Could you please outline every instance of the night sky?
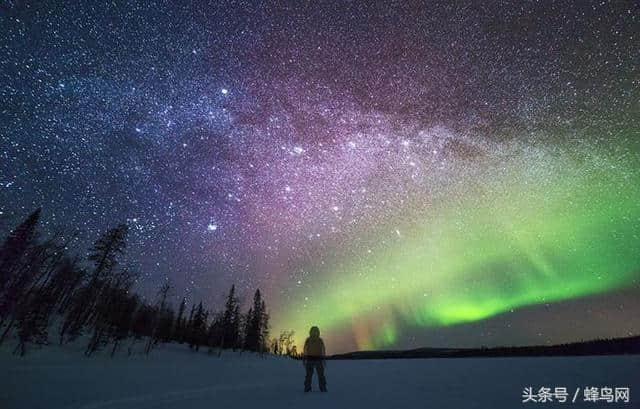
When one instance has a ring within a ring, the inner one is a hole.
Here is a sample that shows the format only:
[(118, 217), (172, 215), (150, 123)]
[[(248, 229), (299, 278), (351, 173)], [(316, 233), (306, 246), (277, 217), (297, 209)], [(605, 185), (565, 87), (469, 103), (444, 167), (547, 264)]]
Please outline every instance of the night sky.
[(301, 339), (312, 324), (319, 325), (330, 353), (360, 348), (394, 348), (552, 343), (640, 333), (640, 8), (636, 1), (588, 1), (348, 2), (295, 2), (259, 5), (240, 1), (126, 1), (38, 2), (13, 0), (0, 5), (0, 231), (4, 234), (40, 205), (44, 232), (81, 230), (75, 247), (84, 249), (106, 229), (124, 221), (130, 226), (127, 263), (140, 272), (136, 291), (151, 296), (167, 277), (176, 287), (174, 303), (183, 295), (217, 309), (233, 282), (246, 303), (258, 286), (264, 291), (274, 333), (293, 328)]

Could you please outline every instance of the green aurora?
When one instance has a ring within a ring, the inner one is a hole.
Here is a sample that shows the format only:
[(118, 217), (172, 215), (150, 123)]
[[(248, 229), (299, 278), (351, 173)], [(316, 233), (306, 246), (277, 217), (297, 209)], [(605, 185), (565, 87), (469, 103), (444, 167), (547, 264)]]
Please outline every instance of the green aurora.
[(586, 161), (555, 157), (554, 161), (513, 159), (499, 166), (488, 164), (486, 170), (469, 177), (427, 206), (427, 200), (418, 200), (402, 212), (409, 214), (411, 222), (396, 230), (388, 222), (369, 232), (374, 238), (393, 230), (397, 235), (394, 240), (386, 240), (366, 256), (337, 264), (313, 280), (312, 291), (303, 289), (274, 324), (274, 328), (307, 328), (311, 321), (326, 333), (351, 332), (359, 349), (386, 347), (395, 343), (402, 325), (425, 327), (447, 326), (484, 319), (524, 306), (565, 300), (605, 292), (632, 284), (640, 269), (640, 180), (637, 162), (588, 157)]

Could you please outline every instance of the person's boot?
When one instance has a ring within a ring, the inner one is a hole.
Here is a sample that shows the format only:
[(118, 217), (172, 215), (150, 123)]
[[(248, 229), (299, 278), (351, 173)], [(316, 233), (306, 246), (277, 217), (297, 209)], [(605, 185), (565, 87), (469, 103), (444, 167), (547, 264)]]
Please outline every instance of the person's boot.
[(320, 391), (323, 392), (327, 392), (327, 388), (326, 385), (324, 385), (320, 387)]
[(304, 390), (305, 394), (307, 392), (311, 392), (311, 387), (309, 386), (305, 386)]

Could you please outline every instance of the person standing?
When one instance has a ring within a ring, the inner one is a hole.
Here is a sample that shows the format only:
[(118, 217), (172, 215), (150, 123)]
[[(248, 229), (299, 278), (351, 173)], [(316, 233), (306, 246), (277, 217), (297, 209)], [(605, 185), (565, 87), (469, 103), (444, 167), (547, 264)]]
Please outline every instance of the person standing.
[(314, 368), (318, 375), (319, 385), (321, 392), (327, 392), (326, 381), (324, 370), (325, 346), (323, 341), (320, 337), (320, 332), (318, 326), (312, 326), (309, 332), (309, 336), (305, 342), (303, 352), (303, 362), (306, 372), (304, 384), (304, 392), (310, 392)]

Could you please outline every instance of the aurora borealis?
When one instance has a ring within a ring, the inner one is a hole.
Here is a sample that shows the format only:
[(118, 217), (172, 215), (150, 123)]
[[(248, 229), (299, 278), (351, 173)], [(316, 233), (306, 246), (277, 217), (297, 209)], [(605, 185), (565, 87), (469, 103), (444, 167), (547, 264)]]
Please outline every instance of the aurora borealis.
[(320, 325), (326, 328), (352, 325), (358, 348), (387, 347), (396, 341), (395, 321), (400, 321), (419, 326), (446, 326), (480, 320), (527, 305), (565, 300), (616, 289), (638, 281), (637, 247), (629, 244), (638, 241), (640, 202), (640, 175), (631, 163), (615, 163), (600, 157), (601, 169), (579, 167), (567, 158), (552, 158), (556, 163), (544, 163), (546, 159), (537, 152), (535, 172), (529, 170), (532, 158), (517, 157), (518, 162), (500, 160), (500, 174), (488, 173), (493, 177), (472, 178), (461, 188), (463, 197), (450, 199), (411, 214), (414, 225), (405, 226), (394, 241), (375, 251), (375, 256), (340, 266), (331, 271), (329, 285), (314, 287), (316, 295), (298, 301), (307, 309), (301, 317), (287, 317), (284, 322), (299, 320), (302, 327), (308, 313), (317, 318)]
[(24, 1), (7, 1), (0, 11), (0, 230), (7, 231), (35, 207), (42, 206), (46, 232), (80, 226), (79, 242), (86, 246), (107, 228), (123, 221), (130, 225), (128, 265), (140, 272), (136, 290), (151, 296), (166, 277), (191, 301), (217, 306), (233, 282), (246, 303), (257, 286), (264, 290), (274, 335), (292, 328), (300, 341), (311, 325), (319, 325), (331, 353), (360, 348), (534, 344), (639, 334), (640, 300), (640, 7), (635, 1), (546, 2), (485, 0), (464, 2), (357, 2), (297, 3), (126, 1), (41, 4)]

